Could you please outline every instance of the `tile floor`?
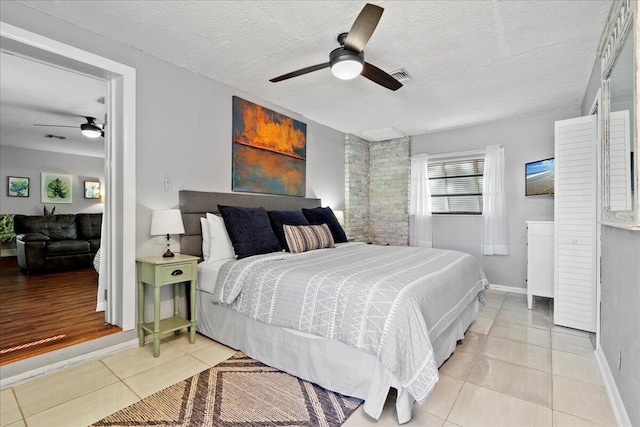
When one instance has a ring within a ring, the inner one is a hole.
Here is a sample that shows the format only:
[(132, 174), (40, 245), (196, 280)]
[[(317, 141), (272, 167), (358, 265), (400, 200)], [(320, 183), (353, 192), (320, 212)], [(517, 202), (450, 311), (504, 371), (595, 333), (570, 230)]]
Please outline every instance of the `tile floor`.
[[(489, 291), (486, 305), (481, 307), (478, 320), (472, 324), (457, 350), (439, 370), (440, 380), (426, 404), (415, 406), (412, 421), (406, 425), (447, 427), (462, 426), (615, 426), (616, 422), (595, 359), (592, 344), (588, 333), (553, 325), (552, 300), (535, 297), (533, 309), (527, 310), (526, 295)], [(344, 427), (373, 425), (360, 408), (345, 422)], [(397, 425), (392, 402), (390, 398), (378, 425)]]
[[(526, 295), (490, 291), (477, 321), (468, 330), (465, 338), (452, 357), (440, 368), (440, 380), (425, 406), (416, 405), (410, 425), (423, 426), (615, 426), (615, 420), (594, 357), (588, 333), (553, 326), (550, 300), (538, 298), (531, 312), (526, 308)], [(194, 345), (189, 344), (186, 335), (164, 339), (159, 358), (153, 358), (151, 345), (132, 349), (81, 366), (28, 382), (0, 392), (0, 426), (85, 426), (168, 386), (189, 377), (230, 357), (235, 351), (199, 335)], [(345, 427), (374, 425), (397, 426), (393, 400), (390, 396), (380, 419), (376, 422), (367, 417), (361, 407), (346, 421)]]

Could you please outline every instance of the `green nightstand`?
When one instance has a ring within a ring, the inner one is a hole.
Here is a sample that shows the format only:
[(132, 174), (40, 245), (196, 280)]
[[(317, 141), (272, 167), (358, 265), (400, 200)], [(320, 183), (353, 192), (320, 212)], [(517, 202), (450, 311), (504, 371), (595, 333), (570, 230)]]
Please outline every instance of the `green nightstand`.
[[(159, 256), (140, 258), (136, 259), (137, 265), (138, 287), (138, 313), (139, 319), (138, 326), (139, 346), (144, 346), (145, 331), (154, 335), (154, 357), (159, 357), (159, 348), (160, 334), (173, 331), (178, 334), (181, 329), (190, 327), (190, 335), (189, 340), (192, 345), (195, 341), (195, 332), (196, 328), (195, 313), (196, 308), (195, 299), (195, 294), (197, 282), (197, 267), (198, 257), (187, 255), (177, 254), (173, 257), (167, 258)], [(160, 288), (166, 285), (173, 285), (174, 301), (174, 311), (173, 316), (165, 319), (160, 319)], [(183, 282), (190, 282), (190, 296), (191, 318), (190, 322), (179, 314), (179, 284)], [(144, 323), (144, 287), (145, 283), (154, 286), (154, 322)]]

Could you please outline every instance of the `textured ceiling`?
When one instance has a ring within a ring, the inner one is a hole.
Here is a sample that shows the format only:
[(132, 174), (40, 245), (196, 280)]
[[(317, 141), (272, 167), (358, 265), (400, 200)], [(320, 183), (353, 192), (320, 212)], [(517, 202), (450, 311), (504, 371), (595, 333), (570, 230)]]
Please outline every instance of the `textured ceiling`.
[[(10, 52), (4, 42), (3, 50), (0, 54), (0, 135), (1, 145), (72, 154), (79, 154), (97, 157), (104, 157), (104, 143), (103, 138), (90, 139), (80, 133), (80, 125), (86, 122), (85, 116), (95, 117), (97, 123), (102, 123), (106, 110), (105, 105), (97, 102), (98, 98), (106, 96), (106, 82), (47, 64), (35, 61)], [(34, 124), (44, 124), (53, 126), (34, 126)], [(56, 135), (48, 138), (44, 135)]]
[(572, 108), (579, 108), (595, 61), (598, 41), (610, 7), (610, 1), (376, 1), (384, 10), (381, 21), (365, 49), (366, 60), (389, 73), (403, 67), (413, 79), (395, 93), (360, 77), (351, 81), (336, 80), (327, 69), (278, 83), (269, 83), (269, 78), (303, 67), (328, 61), (328, 53), (337, 46), (336, 35), (348, 30), (365, 3), (358, 1), (59, 1), (21, 1), (26, 5), (244, 91), (341, 131), (362, 135), (366, 131), (390, 127), (411, 135)]

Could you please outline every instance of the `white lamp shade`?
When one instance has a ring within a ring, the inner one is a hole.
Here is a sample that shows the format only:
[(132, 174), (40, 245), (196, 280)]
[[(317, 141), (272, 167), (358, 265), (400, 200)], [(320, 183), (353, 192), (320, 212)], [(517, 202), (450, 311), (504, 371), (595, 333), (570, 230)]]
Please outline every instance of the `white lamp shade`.
[(336, 218), (339, 224), (344, 227), (344, 211), (334, 210), (336, 211), (333, 211)]
[(151, 235), (184, 234), (185, 231), (181, 215), (181, 211), (178, 209), (164, 209), (162, 210), (156, 210), (152, 212), (151, 225)]

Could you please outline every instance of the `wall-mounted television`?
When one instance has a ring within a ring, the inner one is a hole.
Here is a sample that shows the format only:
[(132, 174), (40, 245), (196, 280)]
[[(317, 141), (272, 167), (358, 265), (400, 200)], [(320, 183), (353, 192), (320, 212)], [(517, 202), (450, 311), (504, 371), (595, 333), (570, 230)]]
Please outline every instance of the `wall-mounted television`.
[(527, 163), (525, 166), (525, 180), (526, 196), (545, 195), (554, 195), (554, 158), (550, 158)]

